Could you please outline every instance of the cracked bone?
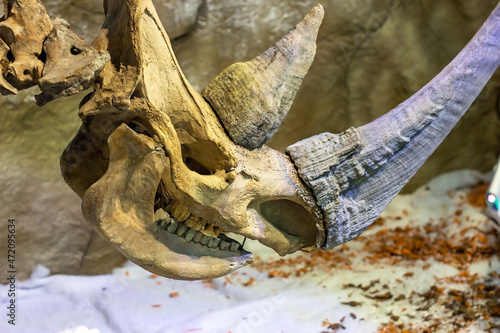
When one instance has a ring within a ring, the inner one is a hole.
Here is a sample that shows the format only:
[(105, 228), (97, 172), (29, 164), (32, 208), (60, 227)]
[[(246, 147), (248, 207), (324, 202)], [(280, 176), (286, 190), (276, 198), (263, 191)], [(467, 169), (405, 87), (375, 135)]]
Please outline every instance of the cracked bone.
[[(198, 279), (222, 276), (252, 261), (251, 255), (223, 233), (229, 232), (260, 241), (282, 255), (296, 251), (331, 248), (356, 236), (368, 226), (414, 173), (467, 109), (499, 64), (500, 23), (498, 6), (476, 36), (447, 68), (419, 92), (386, 115), (367, 125), (338, 134), (325, 133), (302, 141), (287, 148), (289, 157), (265, 146), (258, 148), (265, 140), (246, 147), (231, 140), (211, 107), (189, 84), (180, 69), (150, 0), (109, 0), (104, 2), (106, 15), (103, 29), (93, 45), (97, 51), (109, 51), (110, 59), (95, 80), (95, 90), (82, 101), (79, 114), (83, 125), (61, 157), (61, 168), (67, 184), (81, 197), (84, 216), (94, 229), (131, 260), (152, 272), (176, 279)], [(184, 207), (188, 213), (214, 223), (223, 231), (216, 239), (198, 232), (183, 239), (187, 226), (172, 219), (165, 232), (156, 222), (154, 201), (160, 192), (167, 202)], [(305, 29), (302, 33), (309, 34), (315, 29)], [(305, 36), (304, 40), (314, 40), (315, 36)], [(289, 85), (297, 88), (296, 80)], [(311, 13), (321, 13), (319, 7)], [(217, 78), (212, 84), (222, 84)]]
[(75, 94), (82, 90), (88, 89), (93, 82), (98, 73), (103, 69), (104, 65), (109, 59), (108, 53), (104, 51), (97, 51), (69, 29), (69, 25), (66, 21), (56, 18), (53, 23), (53, 30), (44, 42), (43, 49), (46, 55), (46, 59), (42, 74), (37, 83), (43, 92), (36, 96), (37, 105), (41, 106), (53, 100), (62, 96), (70, 96)]
[[(45, 10), (45, 8), (39, 0), (4, 0), (4, 16), (0, 22), (0, 37), (9, 49), (8, 54), (11, 56), (3, 55), (2, 62), (8, 61), (8, 66), (2, 73), (7, 82), (13, 87), (19, 90), (28, 88), (36, 84), (36, 80), (40, 77), (43, 66), (43, 62), (39, 58), (42, 53), (42, 49), (44, 41), (51, 31), (53, 26), (51, 21)], [(0, 91), (3, 94), (17, 93), (8, 86), (1, 86)]]
[(0, 93), (4, 95), (15, 94), (20, 90), (38, 85), (42, 92), (35, 97), (39, 106), (62, 96), (69, 96), (89, 88), (97, 75), (109, 59), (107, 52), (103, 51), (97, 51), (71, 31), (67, 22), (56, 17), (52, 23), (43, 6), (39, 0), (4, 0), (5, 17), (0, 18)]
[(9, 47), (1, 38), (0, 40), (0, 78), (0, 93), (3, 95), (13, 94), (16, 95), (19, 91), (14, 87), (7, 81), (3, 78), (8, 74), (9, 62), (8, 55), (10, 51)]

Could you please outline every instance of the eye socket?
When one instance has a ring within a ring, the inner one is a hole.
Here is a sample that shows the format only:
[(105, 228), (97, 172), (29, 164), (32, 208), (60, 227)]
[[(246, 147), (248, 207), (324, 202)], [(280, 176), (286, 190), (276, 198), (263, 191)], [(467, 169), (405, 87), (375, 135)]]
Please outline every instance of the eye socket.
[(137, 133), (142, 134), (147, 136), (152, 137), (152, 136), (149, 132), (145, 126), (140, 123), (133, 121), (125, 124)]
[(73, 55), (78, 55), (83, 51), (81, 50), (75, 46), (72, 46), (70, 50), (70, 53)]

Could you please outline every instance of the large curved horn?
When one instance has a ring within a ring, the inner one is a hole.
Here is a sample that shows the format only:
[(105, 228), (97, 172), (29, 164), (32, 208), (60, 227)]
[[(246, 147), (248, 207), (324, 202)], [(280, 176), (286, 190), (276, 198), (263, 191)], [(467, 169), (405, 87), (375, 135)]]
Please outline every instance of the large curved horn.
[(324, 133), (301, 141), (287, 148), (288, 153), (297, 167), (301, 177), (313, 190), (319, 205), (325, 214), (327, 238), (324, 247), (331, 248), (358, 236), (370, 225), (426, 160), (446, 136), (473, 102), (494, 72), (500, 63), (500, 3), (475, 36), (447, 67), (430, 82), (414, 95), (383, 116), (366, 125), (356, 129), (352, 128), (340, 134)]
[(324, 16), (324, 11), (322, 5), (317, 5), (310, 12), (299, 24), (272, 47), (259, 56), (247, 62), (234, 64), (228, 67), (210, 82), (202, 91), (202, 95), (209, 103), (218, 116), (229, 135), (235, 143), (249, 149), (259, 148), (274, 135), (290, 108), (302, 81), (313, 61), (316, 51), (316, 40), (319, 28)]

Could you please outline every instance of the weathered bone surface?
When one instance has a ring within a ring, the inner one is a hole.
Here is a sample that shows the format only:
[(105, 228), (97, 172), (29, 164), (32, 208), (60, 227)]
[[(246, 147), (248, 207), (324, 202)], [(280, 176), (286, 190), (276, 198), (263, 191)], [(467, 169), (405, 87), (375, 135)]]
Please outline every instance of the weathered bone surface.
[(232, 232), (259, 241), (283, 255), (302, 249), (317, 249), (324, 241), (322, 216), (311, 193), (299, 180), (293, 165), (285, 155), (266, 147), (249, 151), (229, 140), (211, 107), (189, 84), (180, 70), (165, 32), (162, 27), (151, 2), (147, 0), (105, 1), (106, 20), (94, 46), (97, 50), (107, 50), (112, 57), (96, 80), (96, 90), (81, 102), (82, 127), (61, 158), (63, 176), (72, 189), (83, 198), (83, 210), (86, 220), (128, 258), (151, 271), (171, 278), (196, 279), (224, 275), (250, 262), (252, 255), (243, 250), (240, 244), (225, 235)]
[(366, 125), (338, 134), (325, 133), (299, 142), (287, 148), (301, 176), (313, 190), (317, 199), (325, 214), (327, 239), (325, 247), (331, 248), (358, 236), (370, 225), (437, 147), (470, 106), (500, 64), (500, 5), (499, 3), (477, 34), (446, 68), (424, 87), (410, 98), (382, 117)]
[(4, 16), (1, 20), (0, 25), (0, 39), (3, 41), (2, 46), (1, 60), (2, 64), (2, 81), (6, 80), (8, 83), (0, 82), (0, 92), (3, 94), (13, 94), (17, 93), (17, 89), (23, 89), (28, 88), (36, 84), (36, 79), (40, 77), (43, 66), (42, 62), (39, 58), (42, 52), (43, 42), (52, 30), (52, 23), (43, 6), (39, 0), (4, 0)]
[(80, 38), (70, 31), (68, 23), (61, 19), (56, 18), (53, 25), (40, 0), (4, 0), (5, 16), (0, 21), (0, 61), (2, 72), (0, 78), (0, 93), (4, 95), (17, 94), (18, 90), (29, 88), (34, 85), (38, 85), (43, 92), (36, 97), (38, 105), (42, 105), (56, 98), (75, 94), (82, 90), (88, 89), (95, 78), (109, 58), (106, 52), (98, 52)]
[(45, 54), (46, 59), (41, 77), (37, 82), (43, 93), (36, 96), (37, 104), (40, 106), (62, 96), (70, 96), (79, 92), (79, 91), (88, 89), (99, 72), (103, 69), (104, 65), (109, 59), (109, 54), (104, 51), (98, 51), (89, 45), (70, 30), (67, 22), (61, 19), (55, 19), (53, 30), (44, 42), (43, 51)]
[(261, 147), (277, 130), (290, 108), (297, 91), (302, 81), (313, 61), (316, 50), (316, 39), (319, 28), (324, 15), (324, 11), (321, 5), (317, 5), (295, 28), (272, 47), (261, 55), (247, 62), (233, 64), (227, 68), (205, 87), (202, 93), (218, 116), (233, 141), (237, 144), (250, 149)]

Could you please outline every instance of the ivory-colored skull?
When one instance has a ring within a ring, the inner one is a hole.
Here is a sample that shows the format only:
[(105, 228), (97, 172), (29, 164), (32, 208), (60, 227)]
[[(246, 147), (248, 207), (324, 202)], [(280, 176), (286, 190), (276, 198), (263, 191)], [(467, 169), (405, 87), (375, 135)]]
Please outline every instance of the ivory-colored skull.
[[(228, 67), (199, 94), (189, 84), (181, 71), (150, 0), (104, 0), (106, 20), (92, 48), (71, 34), (65, 22), (55, 21), (52, 30), (37, 36), (37, 54), (45, 50), (46, 57), (33, 62), (38, 77), (30, 79), (44, 90), (37, 101), (41, 104), (83, 89), (93, 81), (94, 91), (86, 96), (80, 104), (82, 126), (61, 157), (61, 170), (67, 183), (82, 199), (83, 213), (87, 221), (125, 256), (152, 272), (176, 279), (199, 279), (224, 275), (252, 261), (252, 255), (225, 234), (233, 233), (259, 241), (282, 255), (301, 250), (330, 249), (359, 235), (369, 226), (442, 141), (478, 95), (500, 63), (500, 3), (471, 41), (443, 71), (413, 96), (383, 116), (366, 125), (337, 134), (324, 133), (299, 142), (287, 148), (286, 155), (263, 145), (280, 125), (314, 56), (316, 35), (323, 16), (322, 6), (315, 7), (297, 27), (274, 46), (255, 59)], [(0, 93), (15, 93), (25, 86), (16, 71), (9, 70), (15, 60), (9, 54), (21, 54), (23, 34), (6, 36), (0, 25)], [(29, 6), (45, 20), (37, 0), (8, 1), (11, 11), (31, 15), (23, 6)], [(78, 52), (70, 51), (77, 45)]]

